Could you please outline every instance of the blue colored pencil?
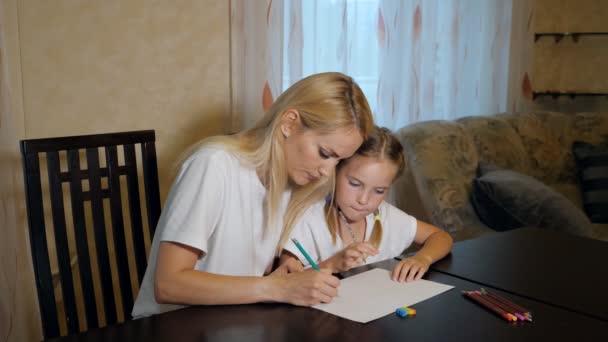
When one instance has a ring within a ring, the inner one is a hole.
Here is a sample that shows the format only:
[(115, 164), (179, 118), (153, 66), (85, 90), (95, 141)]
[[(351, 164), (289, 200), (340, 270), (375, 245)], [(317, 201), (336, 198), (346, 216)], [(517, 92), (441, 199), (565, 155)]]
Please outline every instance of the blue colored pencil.
[(291, 239), (296, 246), (299, 250), (304, 256), (310, 264), (312, 267), (314, 269), (318, 271), (321, 269), (318, 266), (312, 259), (309, 255), (304, 249), (298, 241), (294, 238), (293, 238)]

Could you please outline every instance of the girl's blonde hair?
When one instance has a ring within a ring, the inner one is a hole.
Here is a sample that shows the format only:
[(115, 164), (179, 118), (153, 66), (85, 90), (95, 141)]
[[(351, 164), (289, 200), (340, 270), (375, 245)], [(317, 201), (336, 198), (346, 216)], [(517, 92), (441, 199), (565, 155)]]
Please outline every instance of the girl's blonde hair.
[[(394, 164), (397, 168), (397, 172), (393, 180), (397, 179), (402, 173), (405, 167), (405, 159), (403, 151), (403, 147), (399, 141), (389, 129), (382, 127), (376, 127), (369, 135), (353, 156), (340, 162), (337, 167), (338, 169), (344, 166), (351, 160), (357, 156), (370, 157), (376, 158), (379, 160), (388, 160)], [(331, 236), (333, 244), (336, 244), (337, 234), (339, 223), (339, 215), (336, 202), (332, 199), (327, 201), (325, 208), (326, 219)], [(373, 230), (369, 242), (378, 247), (382, 239), (382, 226), (378, 211), (376, 208)]]
[[(267, 230), (276, 224), (281, 198), (285, 190), (290, 186), (283, 146), (284, 137), (280, 128), (283, 113), (290, 109), (298, 110), (302, 128), (312, 130), (321, 135), (333, 133), (341, 129), (356, 128), (364, 140), (374, 127), (372, 114), (364, 93), (351, 77), (337, 72), (327, 72), (313, 75), (300, 80), (281, 94), (254, 127), (233, 135), (212, 137), (204, 140), (189, 150), (188, 156), (201, 146), (220, 145), (234, 154), (242, 164), (256, 169), (268, 191), (264, 205)], [(279, 252), (287, 239), (295, 223), (303, 211), (313, 203), (325, 197), (333, 188), (333, 182), (335, 175), (332, 169), (330, 176), (304, 186), (294, 187), (284, 218), (280, 241), (277, 247)]]

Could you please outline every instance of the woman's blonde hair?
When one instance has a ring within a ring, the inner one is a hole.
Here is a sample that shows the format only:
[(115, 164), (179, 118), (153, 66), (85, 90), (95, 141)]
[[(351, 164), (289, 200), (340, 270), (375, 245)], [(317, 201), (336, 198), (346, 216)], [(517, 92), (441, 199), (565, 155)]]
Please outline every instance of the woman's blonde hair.
[[(357, 156), (370, 157), (380, 160), (389, 160), (397, 167), (397, 171), (393, 181), (401, 175), (405, 167), (405, 159), (403, 151), (403, 147), (399, 141), (389, 129), (382, 127), (376, 127), (369, 135), (353, 156), (340, 162), (337, 167), (338, 169), (345, 166), (351, 160)], [(336, 244), (337, 234), (339, 223), (339, 215), (337, 205), (335, 200), (331, 199), (325, 204), (325, 211), (328, 228), (332, 237), (333, 244)], [(382, 226), (378, 211), (376, 208), (373, 231), (370, 237), (369, 242), (378, 247), (382, 239)]]
[[(245, 165), (256, 169), (268, 191), (265, 200), (266, 228), (276, 225), (281, 198), (289, 186), (289, 179), (283, 147), (284, 137), (280, 128), (283, 113), (290, 109), (297, 109), (303, 129), (310, 129), (321, 135), (333, 133), (341, 129), (356, 128), (364, 139), (374, 126), (371, 110), (363, 92), (351, 77), (337, 72), (328, 72), (313, 75), (300, 80), (280, 95), (254, 127), (230, 136), (218, 136), (205, 139), (189, 151), (188, 155), (203, 145), (221, 145), (233, 153)], [(278, 251), (282, 248), (295, 223), (303, 211), (313, 203), (325, 197), (333, 188), (334, 171), (329, 176), (304, 186), (294, 188), (285, 214)]]

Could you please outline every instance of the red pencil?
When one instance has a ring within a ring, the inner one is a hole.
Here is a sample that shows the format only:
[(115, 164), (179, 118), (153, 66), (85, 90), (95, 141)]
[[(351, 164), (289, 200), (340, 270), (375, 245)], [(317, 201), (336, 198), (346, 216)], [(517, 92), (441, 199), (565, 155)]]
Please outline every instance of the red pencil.
[(484, 293), (488, 296), (496, 300), (501, 302), (510, 307), (519, 313), (527, 317), (529, 321), (531, 321), (532, 315), (530, 311), (529, 310), (522, 307), (507, 299), (487, 290), (483, 288), (481, 288), (482, 293)]
[(478, 291), (473, 291), (478, 294), (488, 301), (499, 307), (510, 314), (511, 315), (522, 321), (526, 320), (526, 317), (522, 314), (516, 310), (515, 310), (511, 307), (499, 301), (492, 297), (487, 295), (482, 292)]
[(507, 312), (500, 308), (489, 302), (484, 298), (480, 295), (473, 292), (467, 291), (461, 291), (464, 295), (493, 312), (510, 322), (513, 321), (513, 317), (508, 314)]
[[(480, 299), (484, 300), (490, 304), (493, 305), (502, 310), (513, 320), (511, 321), (518, 321), (518, 317), (509, 309), (497, 304), (494, 302), (489, 298), (485, 296), (478, 291), (474, 291), (475, 295), (479, 297)], [(522, 319), (523, 321), (523, 316)]]

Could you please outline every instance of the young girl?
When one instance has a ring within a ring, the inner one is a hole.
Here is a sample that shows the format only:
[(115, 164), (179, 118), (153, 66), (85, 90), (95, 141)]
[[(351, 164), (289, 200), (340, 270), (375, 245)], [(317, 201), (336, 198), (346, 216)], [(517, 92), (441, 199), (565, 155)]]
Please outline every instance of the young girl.
[[(392, 272), (392, 279), (399, 282), (417, 280), (421, 278), (432, 263), (444, 257), (451, 249), (452, 239), (446, 232), (432, 225), (419, 221), (384, 201), (386, 195), (392, 182), (401, 174), (405, 166), (403, 148), (395, 136), (386, 128), (377, 128), (361, 146), (353, 156), (344, 160), (338, 165), (334, 198), (315, 203), (304, 213), (292, 232), (291, 237), (297, 239), (320, 267), (329, 269), (333, 273), (345, 271), (365, 263), (370, 263), (398, 256), (414, 242), (424, 245), (414, 256), (404, 259), (396, 265)], [(304, 266), (309, 264), (294, 244), (287, 243), (281, 257), (281, 262), (293, 264), (298, 258)]]

